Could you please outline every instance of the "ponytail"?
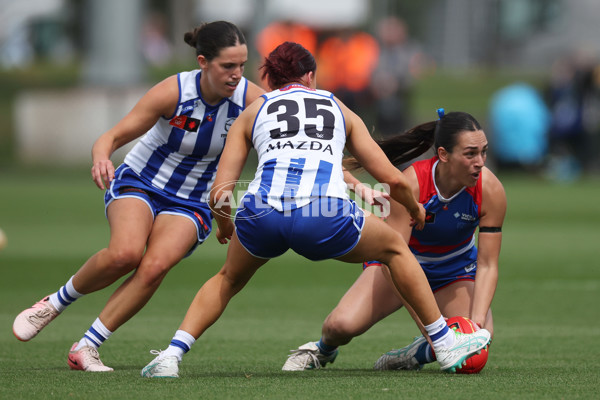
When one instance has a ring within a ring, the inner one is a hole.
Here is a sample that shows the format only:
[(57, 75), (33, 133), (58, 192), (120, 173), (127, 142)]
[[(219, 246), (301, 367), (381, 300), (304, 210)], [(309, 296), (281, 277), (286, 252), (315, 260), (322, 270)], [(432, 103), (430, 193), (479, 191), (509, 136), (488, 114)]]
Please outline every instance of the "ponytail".
[[(399, 167), (403, 164), (418, 157), (431, 148), (434, 143), (434, 133), (437, 125), (437, 121), (430, 121), (412, 128), (399, 135), (383, 139), (374, 139), (394, 166)], [(345, 160), (344, 163), (345, 168), (351, 171), (360, 169), (362, 165), (353, 157)]]
[[(433, 146), (437, 149), (441, 147), (445, 149), (449, 152), (452, 152), (457, 143), (459, 133), (466, 131), (473, 131), (482, 130), (479, 122), (470, 114), (463, 112), (451, 112), (446, 115), (444, 109), (437, 109), (439, 120), (427, 122), (412, 128), (399, 135), (384, 139), (375, 140), (382, 149), (388, 158), (394, 166), (399, 167), (423, 154)], [(355, 158), (349, 158), (344, 161), (344, 166), (349, 170), (356, 170), (362, 167)]]
[(409, 161), (414, 159), (423, 154), (433, 146), (434, 142), (434, 133), (437, 125), (437, 121), (430, 121), (417, 126), (399, 135), (383, 139), (375, 140), (377, 142), (393, 165), (397, 167)]

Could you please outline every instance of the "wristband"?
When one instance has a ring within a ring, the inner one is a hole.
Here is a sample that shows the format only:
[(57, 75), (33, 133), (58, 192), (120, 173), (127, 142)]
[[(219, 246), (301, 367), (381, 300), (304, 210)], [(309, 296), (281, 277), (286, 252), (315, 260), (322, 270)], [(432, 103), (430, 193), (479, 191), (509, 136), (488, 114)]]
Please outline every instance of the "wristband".
[(479, 232), (482, 233), (499, 233), (502, 231), (502, 227), (481, 227), (480, 225), (479, 230)]

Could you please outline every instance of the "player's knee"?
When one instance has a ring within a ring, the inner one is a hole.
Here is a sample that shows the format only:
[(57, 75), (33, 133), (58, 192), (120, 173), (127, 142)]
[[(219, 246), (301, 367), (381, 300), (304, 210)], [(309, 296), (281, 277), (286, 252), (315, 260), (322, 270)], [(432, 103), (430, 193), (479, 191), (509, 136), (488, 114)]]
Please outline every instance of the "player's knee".
[(111, 260), (110, 267), (115, 273), (120, 275), (124, 275), (130, 272), (138, 266), (142, 258), (143, 253), (135, 250), (124, 247), (119, 249), (109, 249), (109, 252)]
[(226, 260), (225, 264), (217, 274), (222, 281), (225, 289), (234, 293), (234, 294), (239, 292), (248, 282), (261, 265), (254, 265), (252, 266), (246, 265), (241, 269), (237, 262), (231, 262), (230, 260)]
[(138, 269), (136, 273), (141, 281), (142, 279), (142, 284), (149, 287), (153, 287), (159, 285), (173, 265), (167, 262), (161, 258), (145, 258), (143, 262)]
[(380, 257), (376, 258), (379, 261), (387, 265), (390, 265), (396, 260), (402, 261), (405, 257), (412, 257), (412, 254), (408, 246), (405, 241), (401, 239), (400, 235), (396, 235), (393, 240), (387, 241), (382, 249)]
[(362, 333), (355, 321), (349, 316), (343, 313), (333, 313), (327, 317), (323, 326), (323, 332), (326, 337), (334, 338), (338, 341), (347, 343), (354, 337)]

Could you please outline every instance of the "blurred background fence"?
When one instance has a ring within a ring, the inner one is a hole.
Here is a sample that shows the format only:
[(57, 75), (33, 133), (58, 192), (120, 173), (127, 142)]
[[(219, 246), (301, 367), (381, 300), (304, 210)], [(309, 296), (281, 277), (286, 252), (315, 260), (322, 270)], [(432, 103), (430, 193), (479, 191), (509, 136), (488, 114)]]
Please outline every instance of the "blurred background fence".
[[(182, 34), (201, 23), (224, 18), (241, 26), (250, 44), (246, 76), (260, 83), (257, 71), (262, 57), (283, 40), (301, 41), (318, 59), (318, 86), (332, 91), (360, 115), (377, 136), (390, 135), (435, 117), (437, 107), (470, 112), (483, 124), (491, 144), (490, 164), (497, 168), (542, 173), (553, 179), (572, 180), (584, 173), (595, 174), (600, 170), (596, 155), (600, 146), (600, 45), (597, 18), (600, 13), (600, 2), (593, 0), (422, 0), (417, 2), (397, 0), (181, 0), (0, 0), (0, 168), (16, 165), (89, 165), (91, 147), (95, 139), (124, 116), (151, 85), (178, 71), (196, 68), (195, 52), (184, 43)], [(117, 163), (124, 154), (125, 149), (114, 157)]]

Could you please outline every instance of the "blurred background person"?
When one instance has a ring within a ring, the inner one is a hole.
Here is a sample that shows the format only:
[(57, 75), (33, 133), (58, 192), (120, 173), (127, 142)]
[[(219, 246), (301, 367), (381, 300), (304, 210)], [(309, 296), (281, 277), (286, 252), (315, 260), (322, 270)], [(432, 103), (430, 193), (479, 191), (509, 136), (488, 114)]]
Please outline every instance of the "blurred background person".
[(172, 44), (168, 37), (168, 23), (164, 14), (159, 12), (151, 12), (144, 22), (142, 34), (143, 55), (147, 62), (155, 66), (163, 66), (170, 62), (173, 54)]
[(390, 16), (380, 20), (377, 25), (377, 37), (379, 41), (379, 55), (376, 66), (373, 72), (370, 84), (371, 91), (375, 102), (375, 116), (376, 132), (384, 136), (393, 135), (403, 131), (409, 127), (410, 123), (412, 93), (414, 82), (422, 73), (426, 63), (426, 57), (418, 44), (409, 38), (407, 26), (403, 20), (395, 16)]
[(372, 106), (369, 97), (369, 88), (371, 77), (379, 56), (379, 45), (373, 36), (364, 31), (351, 28), (343, 28), (332, 32), (320, 43), (317, 54), (319, 68), (318, 77), (318, 87), (332, 92), (353, 111), (360, 115), (364, 119)]
[[(266, 57), (279, 45), (286, 41), (294, 42), (300, 44), (313, 54), (315, 54), (318, 46), (318, 38), (316, 33), (312, 28), (307, 25), (289, 20), (284, 20), (280, 21), (273, 21), (260, 31), (256, 37), (255, 45), (260, 57), (260, 63)], [(260, 81), (264, 88), (268, 87), (267, 83), (261, 79), (257, 73), (256, 81)]]
[(263, 30), (260, 31), (256, 38), (255, 46), (261, 57), (266, 57), (280, 44), (286, 41), (289, 41), (301, 44), (308, 50), (312, 52), (316, 52), (318, 40), (316, 32), (309, 26), (301, 23), (288, 20), (274, 21), (266, 26)]
[(551, 120), (549, 110), (542, 97), (534, 87), (525, 83), (516, 83), (505, 87), (493, 94), (490, 104), (490, 123), (492, 130), (493, 152), (496, 164), (501, 168), (526, 168), (532, 170), (541, 167), (546, 157), (548, 149), (548, 132)]
[(585, 80), (583, 106), (583, 124), (588, 140), (586, 168), (588, 172), (596, 173), (600, 172), (600, 160), (596, 156), (600, 148), (600, 61), (597, 57), (590, 65), (585, 75)]
[(597, 140), (600, 124), (600, 113), (597, 108), (600, 104), (600, 70), (594, 56), (584, 51), (572, 51), (559, 58), (553, 63), (546, 95), (547, 100), (551, 113), (551, 122), (549, 139), (550, 153), (547, 174), (552, 178), (560, 180), (569, 180), (578, 177), (582, 171), (590, 169), (592, 161), (595, 157), (594, 144), (598, 144)]

